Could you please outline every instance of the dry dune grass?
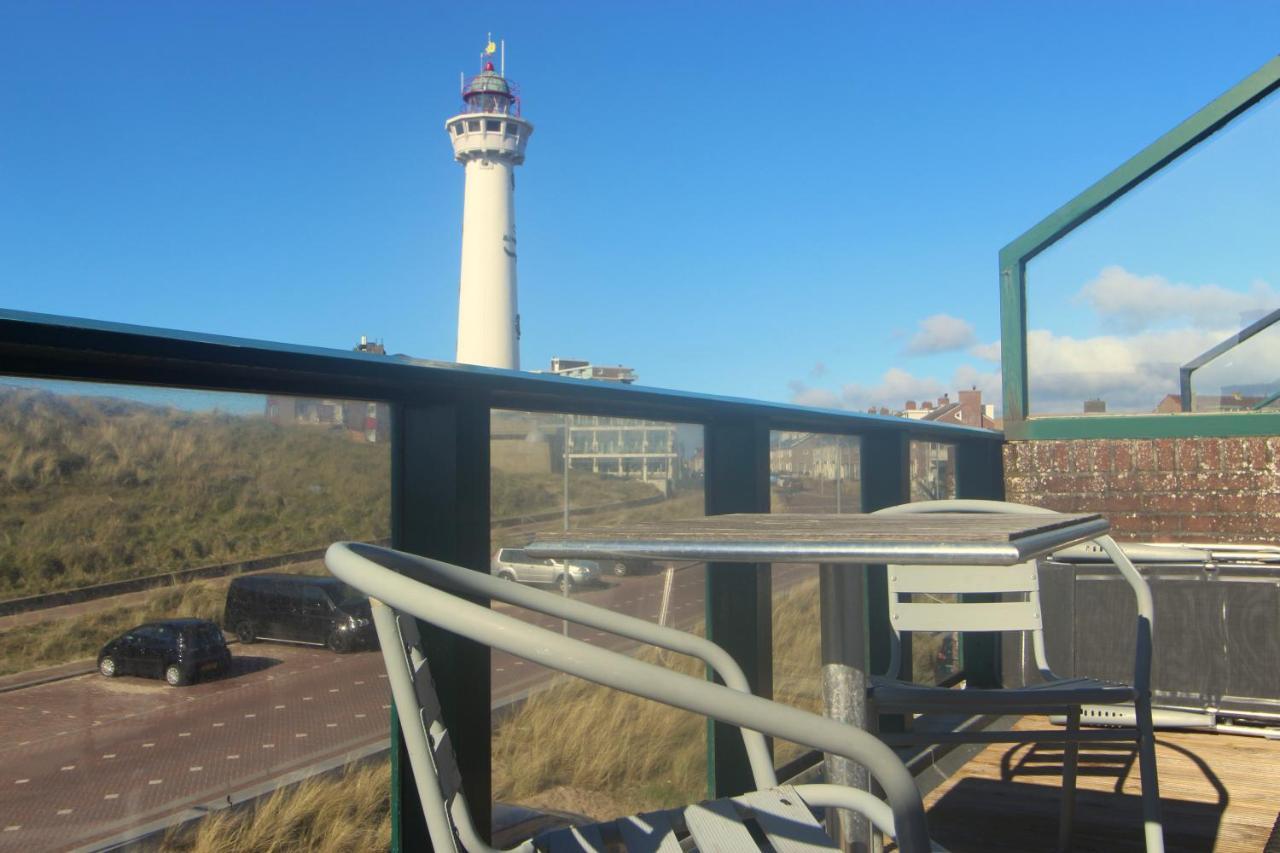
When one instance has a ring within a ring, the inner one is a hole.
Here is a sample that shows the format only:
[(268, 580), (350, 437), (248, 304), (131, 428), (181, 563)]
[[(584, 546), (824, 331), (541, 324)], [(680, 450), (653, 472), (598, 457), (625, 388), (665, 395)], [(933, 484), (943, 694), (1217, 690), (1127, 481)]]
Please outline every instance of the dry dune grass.
[(283, 853), (287, 851), (352, 851), (385, 850), (390, 848), (389, 798), (390, 776), (389, 763), (377, 763), (350, 768), (338, 775), (312, 779), (286, 789), (278, 790), (265, 800), (245, 810), (228, 810), (213, 814), (197, 823), (167, 834), (161, 844), (162, 849), (195, 853), (240, 853), (245, 850), (260, 853)]
[[(705, 795), (706, 776), (705, 721), (703, 717), (568, 677), (554, 687), (531, 698), (493, 734), (493, 793), (497, 800), (582, 812), (586, 792), (598, 792), (630, 813), (698, 800)], [(774, 599), (775, 699), (816, 712), (820, 707), (817, 579), (805, 580)], [(703, 664), (682, 656), (653, 650), (639, 652), (640, 658), (683, 673), (702, 676)], [(777, 744), (777, 759), (782, 762), (802, 752), (797, 746)], [(553, 796), (557, 790), (575, 802)]]
[(390, 506), (388, 445), (351, 442), (340, 429), (277, 426), (263, 418), (183, 411), (106, 398), (90, 398), (0, 387), (0, 598), (8, 598), (195, 566), (316, 547), (340, 539), (373, 539), (387, 535)]

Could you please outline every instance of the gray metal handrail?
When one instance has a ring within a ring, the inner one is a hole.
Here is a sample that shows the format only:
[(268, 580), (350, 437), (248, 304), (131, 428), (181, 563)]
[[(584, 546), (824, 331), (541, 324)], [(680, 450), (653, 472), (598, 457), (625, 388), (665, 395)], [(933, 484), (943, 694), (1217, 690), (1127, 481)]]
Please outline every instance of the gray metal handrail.
[[(458, 592), (485, 597), (566, 620), (699, 659), (721, 678), (727, 687), (749, 694), (753, 691), (741, 668), (731, 656), (715, 643), (684, 631), (657, 625), (635, 617), (614, 612), (542, 590), (532, 589), (517, 583), (438, 561), (432, 579)], [(742, 734), (754, 782), (760, 788), (774, 787), (778, 783), (765, 737), (757, 732), (742, 728)], [(411, 572), (413, 566), (404, 566)]]
[[(620, 653), (592, 646), (462, 599), (433, 583), (480, 597), (491, 592), (493, 579), (485, 574), (455, 567), (435, 560), (368, 545), (339, 542), (329, 547), (325, 560), (331, 572), (370, 597), (441, 628), (540, 665), (754, 731), (782, 738), (864, 764), (887, 795), (899, 846), (906, 853), (923, 853), (930, 849), (922, 798), (910, 773), (894, 752), (871, 734), (801, 710), (646, 663)], [(605, 611), (593, 616), (592, 623), (608, 630), (622, 616)]]

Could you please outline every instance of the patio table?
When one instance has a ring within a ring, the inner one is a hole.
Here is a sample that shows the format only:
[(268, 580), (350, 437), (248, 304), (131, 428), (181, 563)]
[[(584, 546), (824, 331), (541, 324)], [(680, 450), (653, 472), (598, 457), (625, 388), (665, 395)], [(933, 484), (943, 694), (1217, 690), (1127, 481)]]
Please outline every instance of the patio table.
[[(539, 534), (525, 549), (533, 556), (602, 559), (639, 558), (717, 563), (819, 563), (824, 713), (833, 719), (866, 727), (867, 653), (861, 616), (866, 612), (862, 582), (854, 583), (849, 567), (890, 564), (1015, 565), (1108, 533), (1110, 523), (1098, 514), (1025, 514), (949, 513), (904, 516), (855, 514), (766, 514), (742, 513), (690, 519), (641, 522), (606, 528), (586, 528)], [(863, 769), (842, 760), (827, 759), (828, 780), (868, 788), (868, 776)], [(867, 837), (868, 826), (842, 821), (845, 845)]]

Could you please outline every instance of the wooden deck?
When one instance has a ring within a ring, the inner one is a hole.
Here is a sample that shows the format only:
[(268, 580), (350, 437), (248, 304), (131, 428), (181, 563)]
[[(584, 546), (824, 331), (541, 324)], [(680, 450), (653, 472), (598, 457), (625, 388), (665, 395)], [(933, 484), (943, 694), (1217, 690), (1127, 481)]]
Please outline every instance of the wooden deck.
[[(1167, 849), (1171, 851), (1220, 851), (1224, 853), (1280, 853), (1280, 831), (1273, 837), (1280, 811), (1280, 742), (1245, 735), (1158, 731), (1158, 762)], [(925, 799), (932, 836), (954, 853), (970, 851), (1052, 851), (1055, 845), (1061, 776), (1061, 745), (999, 744), (989, 747)], [(1136, 752), (1131, 744), (1113, 743), (1082, 747), (1073, 851), (1142, 851), (1140, 792)], [(1042, 718), (1022, 722), (1021, 728), (1047, 725)]]

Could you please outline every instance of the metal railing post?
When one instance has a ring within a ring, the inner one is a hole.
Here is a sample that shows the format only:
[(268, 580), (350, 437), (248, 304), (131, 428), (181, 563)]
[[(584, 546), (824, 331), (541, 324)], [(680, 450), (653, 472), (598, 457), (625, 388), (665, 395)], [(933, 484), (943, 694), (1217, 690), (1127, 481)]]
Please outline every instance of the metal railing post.
[[(995, 440), (970, 440), (957, 443), (957, 458), (956, 497), (962, 499), (1003, 500), (1005, 496), (1003, 474), (1003, 443)], [(961, 636), (961, 657), (967, 685), (977, 688), (994, 688), (1002, 685), (1000, 646), (1000, 634), (967, 632)], [(966, 602), (999, 601), (1000, 595), (971, 595), (962, 597)]]
[[(767, 698), (772, 698), (772, 603), (771, 570), (769, 564), (733, 564), (719, 563), (706, 566), (706, 637), (725, 649), (741, 666), (754, 694)], [(705, 428), (705, 510), (707, 515), (769, 511), (769, 426), (752, 419), (708, 423)], [(708, 728), (708, 794), (713, 797), (734, 796), (755, 789), (742, 737), (735, 727), (712, 721)]]
[[(489, 447), (490, 424), (488, 402), (479, 395), (445, 403), (404, 402), (393, 407), (392, 452), (392, 540), (394, 548), (455, 563), (479, 571), (488, 571), (490, 494)], [(491, 810), (490, 649), (418, 622), (441, 700), (443, 718), (453, 740), (464, 788), (476, 824), (487, 837)], [(392, 850), (430, 850), (424, 818), (396, 719), (393, 715)]]

